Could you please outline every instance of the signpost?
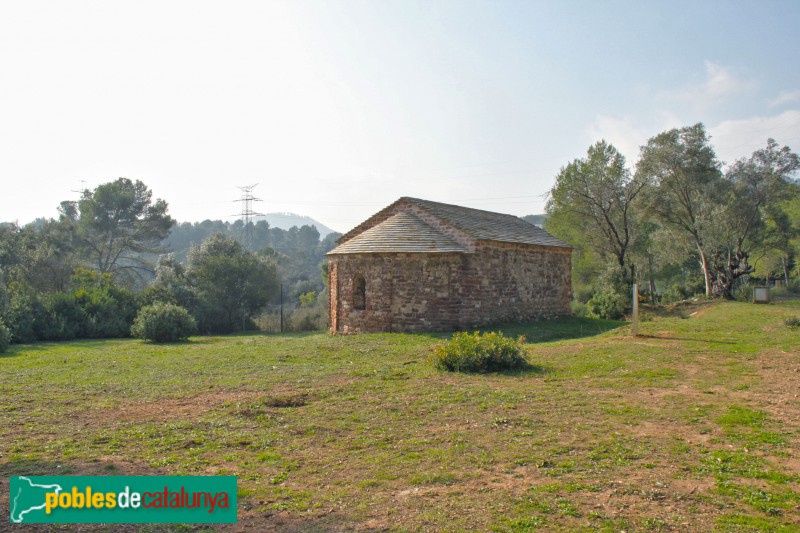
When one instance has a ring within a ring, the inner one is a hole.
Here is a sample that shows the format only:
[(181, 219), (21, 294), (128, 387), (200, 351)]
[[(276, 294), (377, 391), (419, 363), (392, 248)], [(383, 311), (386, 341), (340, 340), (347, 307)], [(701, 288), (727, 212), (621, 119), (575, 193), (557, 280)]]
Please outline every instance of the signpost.
[(632, 314), (632, 332), (633, 336), (638, 336), (638, 291), (637, 284), (638, 283), (634, 282), (632, 288), (633, 309)]
[(758, 286), (753, 288), (753, 303), (769, 303), (769, 287), (762, 286)]

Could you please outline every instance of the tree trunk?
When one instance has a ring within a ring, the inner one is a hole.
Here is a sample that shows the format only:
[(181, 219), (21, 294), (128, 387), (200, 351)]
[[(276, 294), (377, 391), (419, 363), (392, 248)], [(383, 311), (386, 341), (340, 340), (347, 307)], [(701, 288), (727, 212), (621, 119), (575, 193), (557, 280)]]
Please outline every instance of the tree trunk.
[(698, 246), (699, 254), (700, 252), (701, 265), (704, 277), (706, 298), (711, 298), (712, 294), (712, 289), (711, 285), (710, 272), (707, 258), (703, 250)]
[(656, 287), (654, 278), (653, 273), (653, 265), (652, 256), (648, 256), (649, 270), (649, 285), (651, 300), (651, 302), (654, 306), (656, 303)]
[(784, 282), (787, 289), (788, 289), (789, 285), (789, 280), (788, 261), (786, 260), (786, 256), (782, 256), (782, 262), (784, 277)]

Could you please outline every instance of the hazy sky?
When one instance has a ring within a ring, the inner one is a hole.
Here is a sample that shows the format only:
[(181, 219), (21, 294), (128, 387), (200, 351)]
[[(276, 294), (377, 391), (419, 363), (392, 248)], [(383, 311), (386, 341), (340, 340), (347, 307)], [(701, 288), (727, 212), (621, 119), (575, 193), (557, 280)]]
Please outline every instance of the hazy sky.
[(403, 195), (522, 215), (543, 212), (544, 198), (561, 166), (585, 153), (589, 145), (604, 137), (635, 163), (640, 145), (662, 130), (704, 121), (721, 160), (731, 162), (765, 145), (769, 137), (800, 151), (800, 1), (772, 1), (444, 1), (378, 0), (360, 1), (71, 1), (0, 0), (0, 220), (28, 222), (37, 217), (56, 217), (60, 201), (79, 197), (76, 191), (124, 176), (145, 182), (179, 220), (232, 219), (239, 210), (237, 186), (258, 183), (256, 209), (262, 212), (289, 211), (311, 216), (342, 232)]

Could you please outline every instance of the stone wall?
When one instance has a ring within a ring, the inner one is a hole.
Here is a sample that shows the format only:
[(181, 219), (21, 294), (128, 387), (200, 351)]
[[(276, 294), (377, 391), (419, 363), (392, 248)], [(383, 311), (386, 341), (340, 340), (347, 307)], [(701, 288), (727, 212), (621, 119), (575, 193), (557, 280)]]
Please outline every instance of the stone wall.
[(503, 322), (516, 322), (570, 315), (572, 298), (571, 281), (571, 249), (561, 248), (492, 242), (479, 242), (462, 281), (462, 292), (469, 297), (464, 298), (461, 323), (466, 327)]
[[(457, 287), (454, 282), (461, 270), (462, 254), (353, 254), (329, 257), (329, 284), (331, 288), (330, 319), (331, 331), (344, 334), (365, 332), (394, 331), (414, 332), (419, 331), (452, 330), (458, 326), (459, 314)], [(366, 282), (366, 301), (364, 311), (354, 308), (354, 280), (359, 276), (363, 276)]]
[[(571, 309), (570, 249), (494, 242), (477, 242), (474, 253), (393, 254), (389, 253), (339, 255), (329, 256), (330, 328), (334, 333), (448, 331), (501, 322), (523, 321), (569, 314)], [(364, 310), (354, 309), (353, 281), (362, 275), (366, 282), (366, 304)]]

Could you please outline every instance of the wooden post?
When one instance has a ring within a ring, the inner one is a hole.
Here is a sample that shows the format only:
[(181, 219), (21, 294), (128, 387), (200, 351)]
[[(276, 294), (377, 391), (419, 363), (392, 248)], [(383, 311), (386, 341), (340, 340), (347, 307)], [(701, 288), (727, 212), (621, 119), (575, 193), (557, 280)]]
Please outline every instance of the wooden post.
[(638, 296), (637, 283), (634, 281), (632, 291), (633, 304), (632, 321), (632, 328), (633, 336), (638, 336)]
[(283, 311), (283, 286), (284, 285), (280, 284), (280, 332), (283, 333), (284, 326)]

